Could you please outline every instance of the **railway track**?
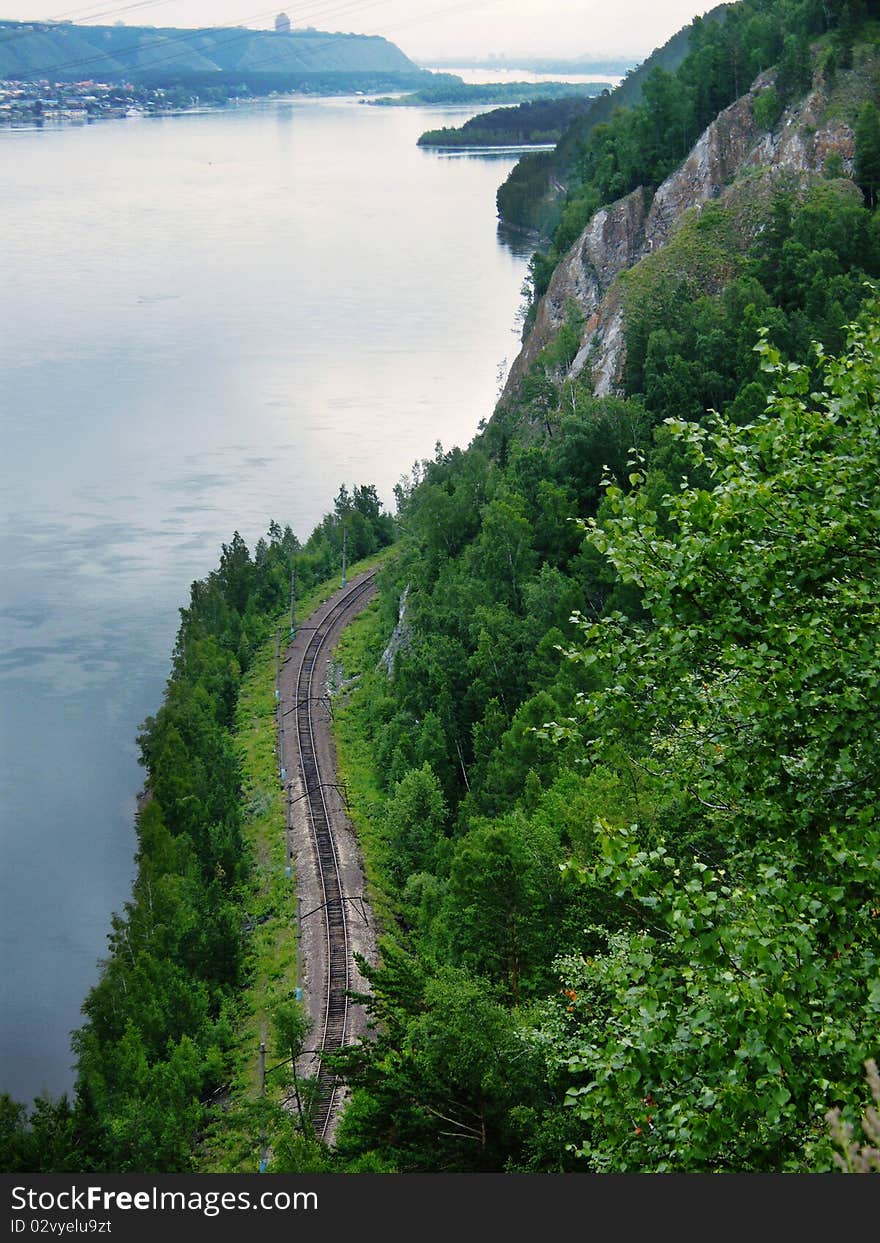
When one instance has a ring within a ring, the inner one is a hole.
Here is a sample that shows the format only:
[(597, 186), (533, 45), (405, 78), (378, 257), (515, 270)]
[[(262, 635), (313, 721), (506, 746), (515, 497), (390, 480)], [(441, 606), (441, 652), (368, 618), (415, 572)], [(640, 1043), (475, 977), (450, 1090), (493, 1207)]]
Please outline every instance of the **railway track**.
[(299, 765), (320, 886), (326, 943), (326, 972), (322, 1028), (319, 1041), (318, 1084), (314, 1121), (317, 1137), (326, 1140), (336, 1108), (339, 1085), (337, 1077), (325, 1064), (323, 1053), (343, 1047), (348, 1033), (351, 951), (344, 889), (334, 834), (333, 814), (328, 804), (326, 789), (333, 779), (334, 774), (322, 774), (315, 736), (314, 705), (322, 700), (319, 668), (342, 623), (364, 606), (364, 596), (374, 591), (374, 571), (358, 581), (319, 620), (304, 649), (295, 682), (293, 712)]

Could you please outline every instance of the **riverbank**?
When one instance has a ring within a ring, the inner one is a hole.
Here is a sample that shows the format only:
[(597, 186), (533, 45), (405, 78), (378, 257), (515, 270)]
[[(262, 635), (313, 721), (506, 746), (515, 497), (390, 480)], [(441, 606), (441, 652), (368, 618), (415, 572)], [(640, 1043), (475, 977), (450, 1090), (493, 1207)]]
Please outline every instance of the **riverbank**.
[(204, 111), (223, 106), (228, 100), (194, 101), (191, 95), (177, 88), (155, 88), (88, 81), (79, 83), (3, 80), (0, 84), (0, 126), (39, 127), (67, 124), (88, 124), (101, 120), (177, 114), (183, 112)]
[(0, 80), (0, 127), (44, 128), (50, 126), (91, 124), (98, 121), (176, 116), (215, 111), (273, 99), (302, 98), (308, 99), (358, 97), (364, 102), (373, 102), (389, 89), (403, 90), (422, 79), (406, 75), (398, 80), (376, 75), (321, 74), (294, 81), (275, 75), (270, 82), (243, 82), (232, 76), (218, 83), (216, 74), (206, 80), (191, 74), (176, 82), (157, 84), (83, 81), (71, 82), (49, 80)]

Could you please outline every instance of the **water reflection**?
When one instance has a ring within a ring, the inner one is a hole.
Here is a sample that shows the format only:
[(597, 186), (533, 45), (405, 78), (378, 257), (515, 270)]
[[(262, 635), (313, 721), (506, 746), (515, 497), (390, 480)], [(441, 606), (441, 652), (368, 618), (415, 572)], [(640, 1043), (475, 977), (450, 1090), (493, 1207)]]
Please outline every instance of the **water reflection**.
[(478, 159), (483, 161), (516, 159), (525, 154), (554, 150), (557, 144), (531, 144), (465, 147), (453, 148), (422, 146), (420, 150), (444, 160), (461, 159)]
[(499, 220), (497, 226), (497, 237), (499, 244), (519, 259), (530, 260), (535, 251), (544, 251), (549, 244), (549, 240), (539, 232), (514, 226)]

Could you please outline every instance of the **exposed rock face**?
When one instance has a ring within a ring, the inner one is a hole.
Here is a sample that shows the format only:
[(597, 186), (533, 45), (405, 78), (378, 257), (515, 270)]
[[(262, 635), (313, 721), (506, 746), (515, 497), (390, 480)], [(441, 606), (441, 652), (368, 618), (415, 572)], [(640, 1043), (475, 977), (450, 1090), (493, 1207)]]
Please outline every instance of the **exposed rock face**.
[(639, 189), (609, 207), (599, 211), (557, 267), (548, 290), (539, 303), (535, 323), (511, 371), (503, 396), (511, 394), (543, 348), (551, 341), (565, 320), (567, 305), (571, 299), (578, 304), (588, 321), (598, 309), (605, 293), (620, 272), (632, 266), (643, 250), (645, 215), (645, 194)]
[(389, 679), (393, 679), (395, 658), (398, 652), (407, 648), (411, 639), (411, 626), (406, 617), (409, 585), (402, 592), (399, 603), (398, 622), (380, 659), (380, 663), (385, 667)]
[(579, 352), (571, 369), (571, 375), (580, 375), (585, 365), (589, 364), (591, 370), (593, 390), (597, 398), (623, 392), (623, 373), (625, 362), (625, 323), (623, 307), (618, 291), (613, 291), (596, 316), (596, 327)]
[(845, 170), (849, 175), (853, 171), (855, 155), (855, 138), (852, 128), (839, 121), (823, 124), (822, 119), (826, 104), (824, 93), (817, 89), (806, 99), (801, 107), (787, 112), (775, 131), (763, 135), (749, 153), (745, 165), (755, 167), (785, 168), (800, 173), (821, 171), (828, 156), (836, 151), (842, 158)]
[(621, 392), (625, 358), (625, 324), (622, 294), (617, 277), (637, 262), (664, 247), (680, 226), (686, 214), (714, 200), (724, 201), (738, 175), (758, 170), (770, 177), (782, 170), (807, 177), (821, 172), (830, 153), (840, 154), (846, 174), (853, 173), (855, 146), (853, 130), (841, 121), (823, 122), (826, 100), (820, 86), (800, 105), (787, 111), (772, 134), (758, 130), (752, 107), (756, 93), (772, 84), (772, 75), (764, 74), (756, 80), (749, 93), (722, 112), (701, 136), (684, 162), (658, 189), (646, 214), (645, 193), (640, 189), (597, 213), (560, 263), (537, 310), (534, 326), (511, 370), (501, 401), (511, 397), (539, 354), (553, 339), (565, 320), (567, 304), (574, 299), (586, 320), (580, 347), (568, 374), (576, 376), (589, 369), (597, 397)]
[(748, 94), (719, 115), (702, 135), (681, 167), (658, 188), (651, 206), (642, 254), (650, 253), (664, 245), (687, 210), (719, 197), (724, 187), (742, 166), (759, 133), (752, 114), (752, 96)]

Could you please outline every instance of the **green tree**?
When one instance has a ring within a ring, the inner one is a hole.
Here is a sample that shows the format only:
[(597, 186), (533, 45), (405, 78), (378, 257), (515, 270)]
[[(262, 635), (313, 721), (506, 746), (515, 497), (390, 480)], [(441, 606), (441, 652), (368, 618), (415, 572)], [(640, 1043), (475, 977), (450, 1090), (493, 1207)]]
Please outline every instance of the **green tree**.
[(519, 1006), (524, 993), (531, 993), (539, 979), (544, 983), (543, 970), (553, 953), (545, 935), (554, 922), (549, 916), (554, 903), (559, 901), (558, 838), (515, 816), (503, 823), (475, 825), (457, 845), (451, 864), (446, 915), (447, 935), (455, 960), (474, 972), (502, 985), (512, 1006)]
[(335, 1150), (344, 1161), (369, 1159), (405, 1172), (421, 1170), (475, 1172), (500, 1169), (509, 1152), (523, 1153), (535, 1117), (547, 1100), (538, 1075), (538, 1057), (524, 1040), (517, 1016), (498, 1003), (488, 982), (461, 970), (445, 967), (435, 973), (401, 949), (385, 944), (381, 969), (361, 964), (373, 989), (366, 1003), (375, 1025), (375, 1037), (336, 1056), (355, 1092), (341, 1120)]
[(0, 1169), (10, 1173), (36, 1170), (36, 1155), (32, 1135), (28, 1126), (28, 1115), (26, 1107), (12, 1098), (7, 1092), (0, 1095)]
[(778, 93), (774, 87), (768, 87), (760, 92), (754, 99), (753, 110), (756, 123), (760, 129), (769, 131), (774, 129), (782, 115), (783, 105)]
[(655, 505), (636, 470), (632, 493), (608, 487), (608, 513), (590, 537), (624, 579), (640, 587), (651, 624), (635, 626), (619, 613), (584, 626), (574, 660), (604, 672), (605, 688), (584, 698), (580, 731), (594, 758), (617, 746), (674, 798), (689, 802), (706, 823), (706, 845), (698, 856), (637, 824), (616, 827), (598, 818), (591, 856), (576, 867), (585, 885), (629, 904), (631, 923), (608, 931), (602, 953), (568, 959), (563, 970), (573, 1009), (546, 1019), (558, 1061), (570, 1074), (569, 1099), (583, 1126), (580, 1152), (592, 1169), (797, 1169), (828, 1165), (828, 1140), (821, 1122), (828, 1092), (846, 1101), (860, 1064), (875, 1053), (880, 1002), (880, 949), (874, 896), (880, 873), (880, 745), (872, 724), (880, 707), (880, 580), (875, 513), (880, 511), (880, 475), (875, 448), (880, 427), (880, 304), (873, 301), (840, 359), (819, 355), (820, 389), (805, 366), (784, 365), (766, 339), (758, 349), (775, 385), (764, 417), (741, 429), (718, 418), (702, 429), (678, 422), (672, 428), (712, 477), (710, 488), (684, 486)]
[(534, 568), (533, 533), (522, 498), (515, 494), (495, 497), (487, 506), (482, 516), (482, 531), (473, 549), (478, 574), (482, 573), (494, 597), (509, 604), (516, 613), (521, 609), (523, 583)]
[(292, 1000), (275, 1003), (270, 1012), (273, 1051), (290, 1062), (298, 1120), (303, 1139), (310, 1143), (315, 1139), (310, 1127), (309, 1090), (302, 1084), (297, 1067), (298, 1061), (302, 1054), (312, 1027), (311, 1019), (302, 1003)]
[(446, 804), (442, 788), (430, 765), (425, 762), (421, 768), (411, 770), (397, 783), (386, 814), (386, 833), (390, 850), (392, 872), (402, 880), (411, 873), (424, 870), (429, 866), (437, 838), (442, 834), (447, 812)]
[(876, 206), (880, 184), (880, 111), (872, 101), (868, 101), (863, 106), (858, 119), (855, 132), (856, 151), (855, 158), (855, 180), (863, 192), (867, 204), (872, 209)]

